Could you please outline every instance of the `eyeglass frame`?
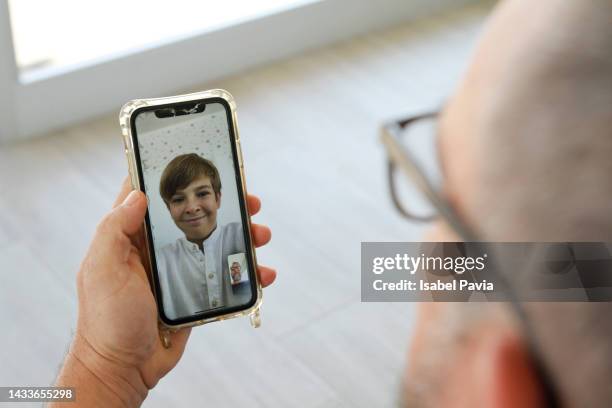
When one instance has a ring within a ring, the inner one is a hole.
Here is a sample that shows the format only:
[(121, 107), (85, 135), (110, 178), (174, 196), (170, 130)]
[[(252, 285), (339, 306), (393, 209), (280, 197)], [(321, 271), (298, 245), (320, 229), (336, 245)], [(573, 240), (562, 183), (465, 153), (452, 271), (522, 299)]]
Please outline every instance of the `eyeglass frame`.
[[(392, 200), (398, 212), (408, 220), (419, 222), (429, 222), (439, 216), (455, 231), (464, 242), (477, 242), (485, 244), (469, 226), (459, 217), (457, 212), (449, 201), (443, 197), (410, 152), (401, 144), (402, 134), (410, 126), (419, 121), (430, 119), (438, 120), (441, 110), (436, 110), (410, 116), (402, 119), (385, 122), (380, 128), (380, 138), (386, 150), (388, 166), (388, 183)], [(527, 314), (510, 282), (500, 273), (496, 277), (503, 282), (510, 299), (511, 308), (518, 319), (527, 344), (529, 354), (537, 377), (542, 387), (546, 406), (552, 408), (561, 407), (558, 390), (545, 364), (537, 342), (532, 323)], [(395, 180), (394, 171), (398, 166), (426, 197), (433, 206), (437, 213), (432, 216), (421, 216), (411, 213), (404, 208), (395, 189)], [(492, 268), (493, 274), (502, 269)], [(439, 140), (436, 132), (436, 142)], [(489, 262), (495, 260), (490, 258)]]

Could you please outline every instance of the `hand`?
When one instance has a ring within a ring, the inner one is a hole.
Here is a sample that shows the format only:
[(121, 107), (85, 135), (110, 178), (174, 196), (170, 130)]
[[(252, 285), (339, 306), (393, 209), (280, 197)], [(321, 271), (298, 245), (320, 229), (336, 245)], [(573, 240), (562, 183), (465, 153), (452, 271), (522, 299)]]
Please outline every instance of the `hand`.
[[(142, 260), (144, 238), (142, 227), (147, 205), (146, 198), (141, 191), (132, 191), (128, 180), (126, 179), (112, 211), (100, 223), (77, 277), (79, 312), (76, 334), (70, 353), (116, 393), (135, 392), (144, 397), (147, 391), (155, 386), (159, 380), (175, 366), (183, 353), (190, 331), (189, 327), (170, 334), (171, 348), (164, 348), (159, 337), (156, 305)], [(253, 243), (259, 247), (269, 242), (272, 235), (268, 227), (252, 224)], [(275, 280), (276, 272), (270, 268), (259, 265), (258, 272), (263, 287), (267, 286)], [(261, 204), (258, 198), (249, 195), (246, 201), (251, 216), (259, 211)]]

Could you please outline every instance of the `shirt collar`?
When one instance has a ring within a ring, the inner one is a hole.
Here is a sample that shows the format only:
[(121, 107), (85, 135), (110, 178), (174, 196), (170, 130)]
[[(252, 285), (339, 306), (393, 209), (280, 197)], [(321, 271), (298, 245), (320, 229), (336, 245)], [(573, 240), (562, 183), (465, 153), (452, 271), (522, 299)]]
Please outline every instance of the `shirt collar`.
[[(203, 245), (204, 249), (208, 248), (216, 242), (221, 234), (220, 230), (220, 226), (218, 224), (213, 231), (205, 241), (204, 239)], [(190, 251), (195, 252), (199, 252), (200, 250), (197, 244), (193, 243), (183, 236), (179, 240), (184, 248)]]

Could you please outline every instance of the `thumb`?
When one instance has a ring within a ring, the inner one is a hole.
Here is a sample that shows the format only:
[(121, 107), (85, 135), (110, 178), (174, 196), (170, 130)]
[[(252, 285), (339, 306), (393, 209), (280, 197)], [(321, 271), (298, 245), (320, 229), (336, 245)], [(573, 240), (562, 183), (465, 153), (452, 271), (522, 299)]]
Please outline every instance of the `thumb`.
[(147, 205), (145, 196), (140, 190), (132, 190), (121, 204), (113, 209), (109, 216), (114, 227), (125, 234), (130, 236), (136, 233), (143, 223)]
[(131, 246), (130, 236), (134, 235), (139, 229), (142, 226), (147, 207), (147, 202), (144, 194), (140, 191), (134, 189), (125, 199), (122, 203), (105, 216), (98, 226), (96, 232), (92, 247), (98, 254), (104, 257), (108, 256), (112, 259), (119, 255), (127, 259)]

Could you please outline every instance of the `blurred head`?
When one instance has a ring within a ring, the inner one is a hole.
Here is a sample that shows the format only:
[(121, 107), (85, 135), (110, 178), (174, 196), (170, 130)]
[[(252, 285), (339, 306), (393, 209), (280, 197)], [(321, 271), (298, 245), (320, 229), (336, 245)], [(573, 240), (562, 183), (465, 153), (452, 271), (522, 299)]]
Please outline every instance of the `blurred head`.
[(195, 242), (201, 241), (210, 235), (216, 226), (217, 212), (221, 203), (221, 185), (219, 173), (215, 166), (209, 161), (195, 154), (186, 154), (178, 156), (171, 161), (163, 171), (160, 182), (160, 193), (170, 212), (172, 218), (179, 229), (185, 233), (186, 238)]
[[(467, 72), (445, 109), (440, 123), (439, 148), (445, 172), (444, 192), (461, 218), (483, 239), (490, 241), (612, 241), (612, 51), (612, 3), (603, 0), (583, 1), (547, 0), (535, 3), (524, 0), (509, 0), (499, 4), (487, 24)], [(542, 406), (542, 392), (524, 341), (507, 304), (422, 304), (410, 355), (405, 397), (409, 406), (485, 407)], [(607, 381), (612, 375), (610, 304), (605, 303), (532, 303), (527, 306), (528, 317), (533, 323), (544, 362), (565, 406), (608, 406), (612, 401), (612, 390)], [(431, 232), (430, 240), (451, 241), (460, 239), (443, 224)]]
[(241, 268), (239, 263), (235, 261), (236, 262), (233, 262), (230, 268), (231, 273), (232, 281), (237, 282), (241, 280)]

